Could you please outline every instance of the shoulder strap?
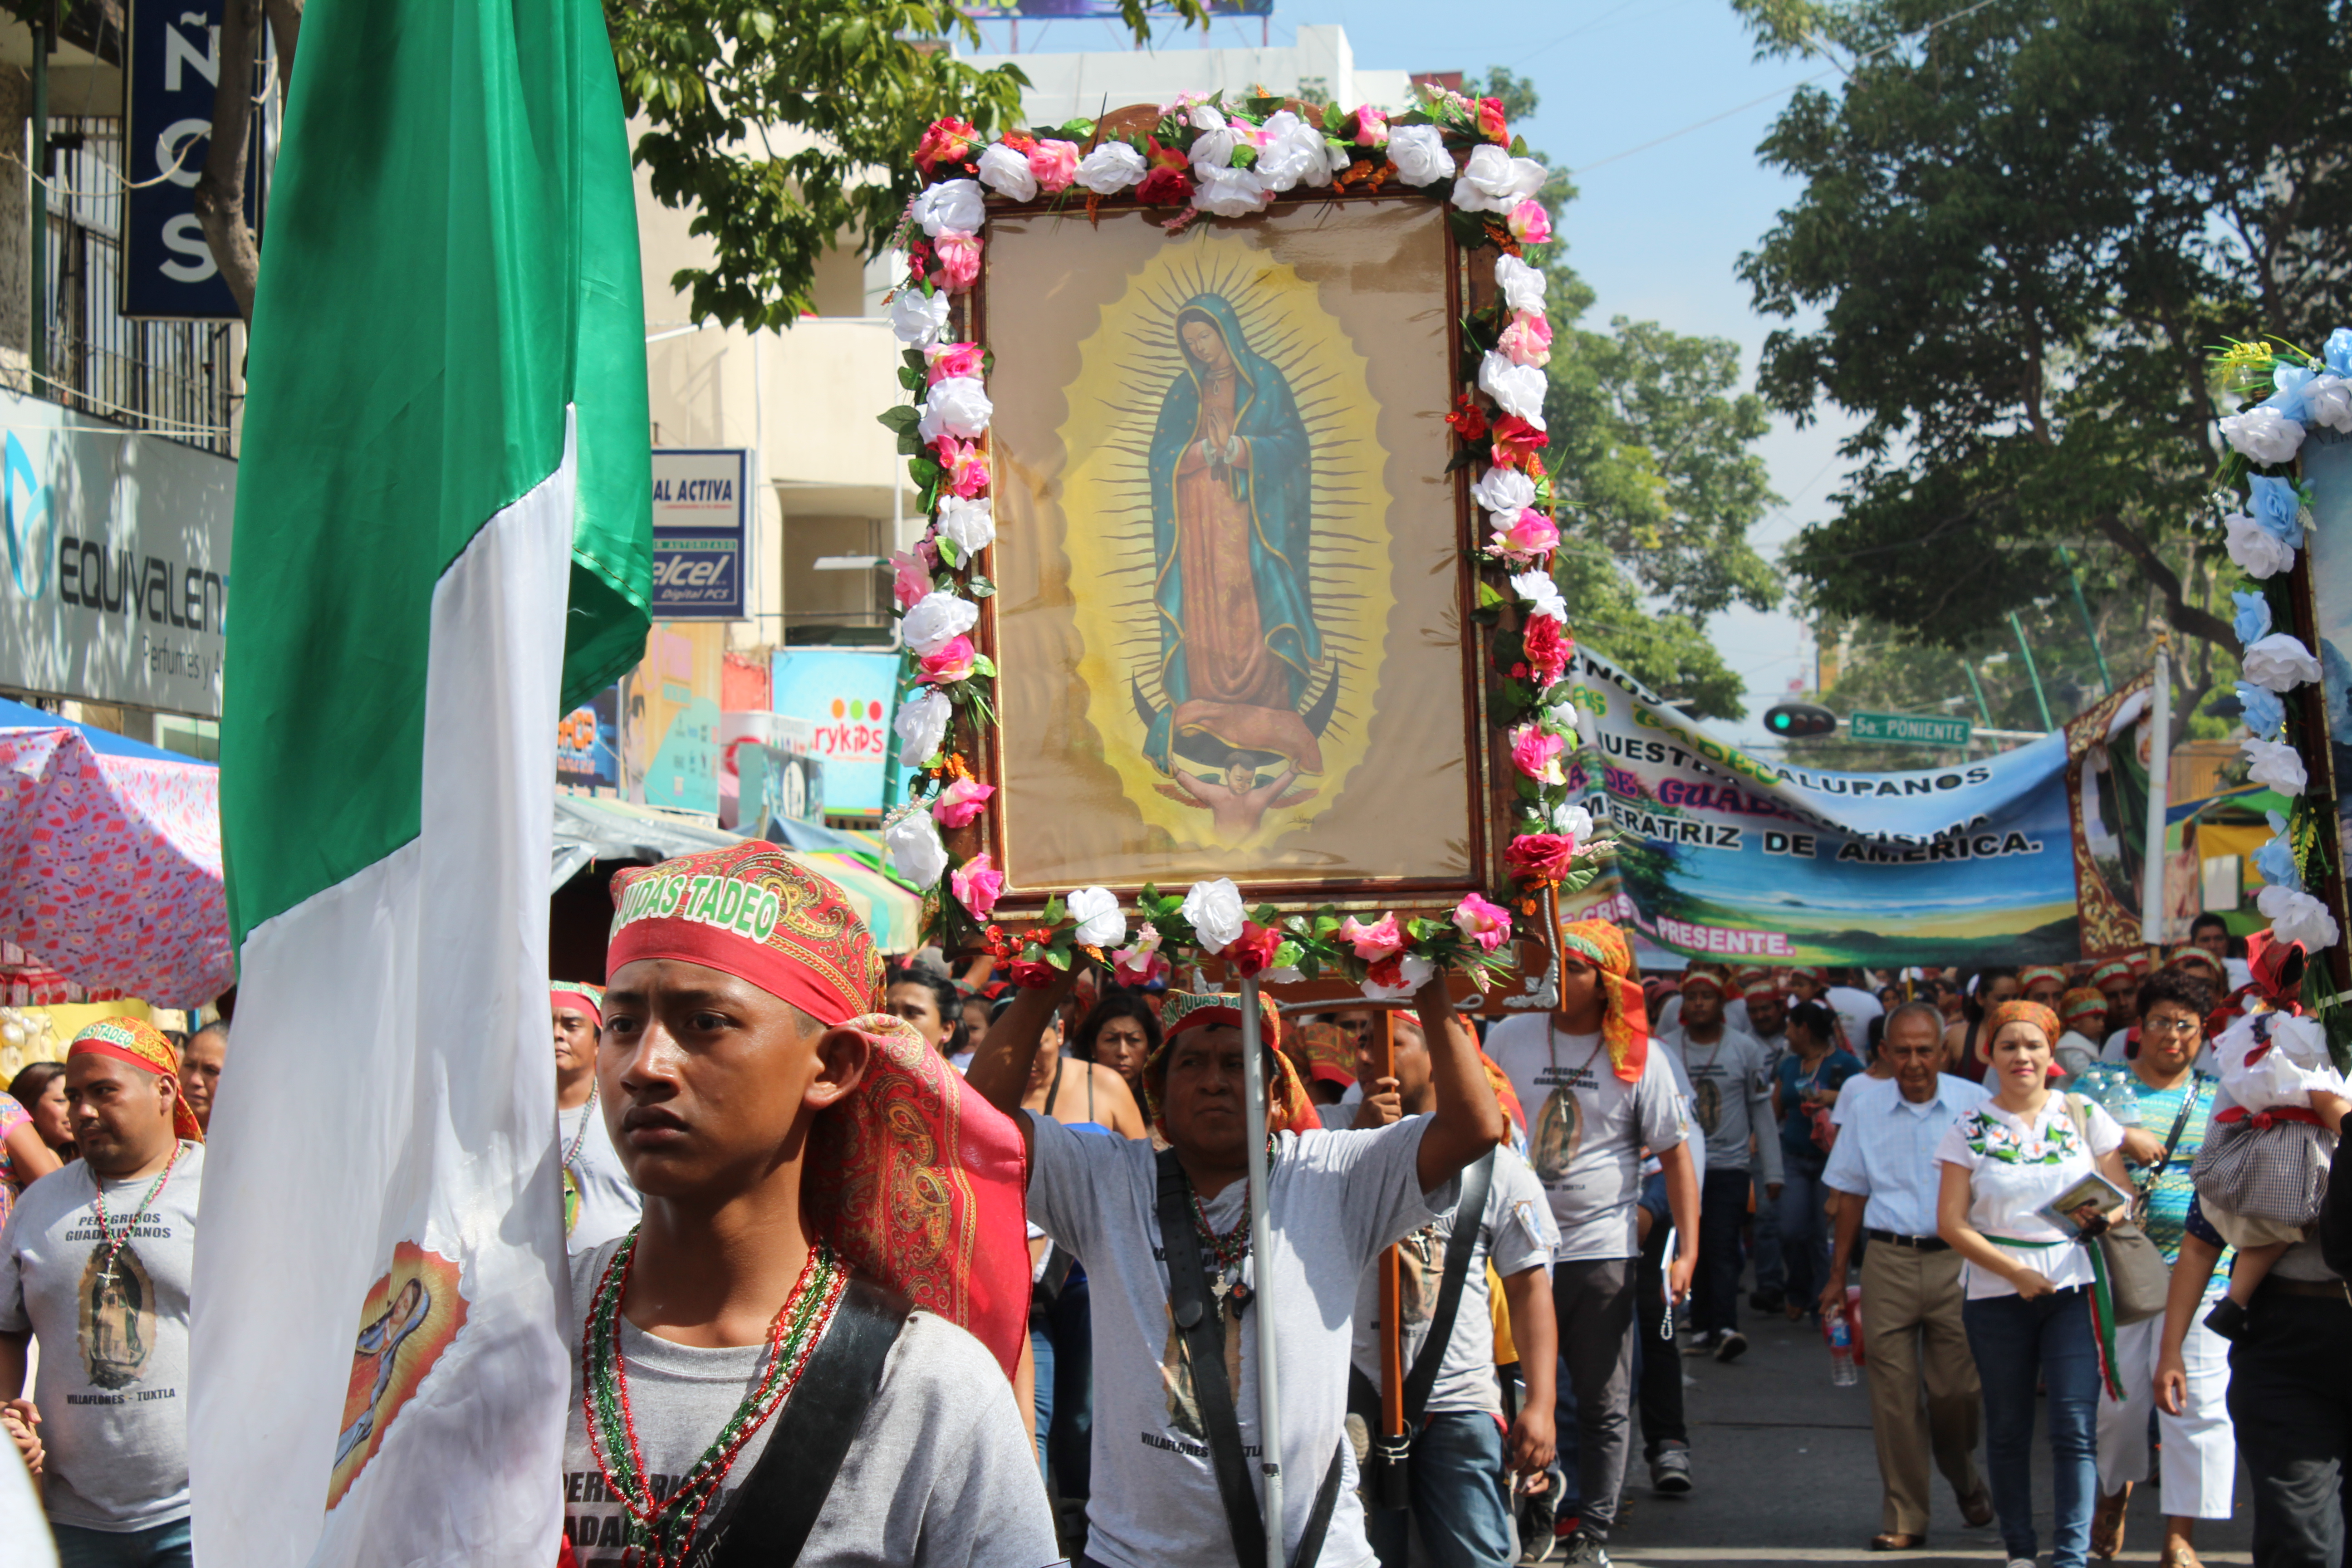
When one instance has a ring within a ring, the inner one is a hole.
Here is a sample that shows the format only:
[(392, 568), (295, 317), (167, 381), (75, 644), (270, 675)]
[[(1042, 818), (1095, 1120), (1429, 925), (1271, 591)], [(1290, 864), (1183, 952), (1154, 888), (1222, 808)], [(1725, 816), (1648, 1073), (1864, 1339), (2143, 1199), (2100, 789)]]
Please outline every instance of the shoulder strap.
[(1191, 1187), (1172, 1147), (1159, 1152), (1157, 1205), (1164, 1260), (1169, 1273), (1171, 1318), (1183, 1340), (1193, 1393), (1240, 1568), (1258, 1568), (1266, 1562), (1265, 1523), (1243, 1450), (1237, 1415), (1224, 1369), (1223, 1313), (1210, 1295), (1191, 1214)]
[(796, 1563), (879, 1388), (887, 1358), (911, 1310), (908, 1300), (853, 1278), (828, 1328), (780, 1413), (760, 1459), (697, 1544), (687, 1568), (767, 1568)]
[(2164, 1169), (2168, 1167), (2191, 1113), (2199, 1100), (2203, 1089), (2193, 1068), (2185, 1087), (2180, 1107), (2164, 1146), (2162, 1156), (2157, 1163), (2156, 1175), (2160, 1176)]
[[(1447, 1348), (1482, 1225), (1496, 1155), (1490, 1149), (1485, 1156), (1464, 1170), (1454, 1223), (1445, 1253), (1442, 1280), (1426, 1338), (1405, 1381), (1402, 1397), (1406, 1431), (1417, 1430)], [(1391, 1331), (1401, 1331), (1401, 1323)]]

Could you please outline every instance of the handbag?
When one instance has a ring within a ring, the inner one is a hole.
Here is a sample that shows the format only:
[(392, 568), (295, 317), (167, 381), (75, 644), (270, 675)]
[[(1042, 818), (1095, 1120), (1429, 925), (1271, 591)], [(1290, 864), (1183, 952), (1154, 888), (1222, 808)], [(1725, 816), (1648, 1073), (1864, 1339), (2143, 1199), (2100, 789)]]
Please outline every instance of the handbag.
[(2315, 1223), (2326, 1203), (2333, 1140), (2323, 1127), (2297, 1120), (2249, 1117), (2214, 1121), (2195, 1163), (2192, 1177), (2201, 1202), (2228, 1213), (2294, 1227)]
[[(2168, 1264), (2134, 1217), (2112, 1224), (2086, 1242), (2094, 1250), (2096, 1271), (2108, 1300), (2112, 1323), (2119, 1327), (2158, 1317), (2165, 1310), (2170, 1279)], [(2085, 1098), (2071, 1093), (2065, 1097), (2068, 1110), (2089, 1148)], [(2131, 1208), (2136, 1215), (2147, 1195), (2135, 1185), (2137, 1197)], [(2177, 1141), (2180, 1124), (2177, 1121), (2173, 1135)]]

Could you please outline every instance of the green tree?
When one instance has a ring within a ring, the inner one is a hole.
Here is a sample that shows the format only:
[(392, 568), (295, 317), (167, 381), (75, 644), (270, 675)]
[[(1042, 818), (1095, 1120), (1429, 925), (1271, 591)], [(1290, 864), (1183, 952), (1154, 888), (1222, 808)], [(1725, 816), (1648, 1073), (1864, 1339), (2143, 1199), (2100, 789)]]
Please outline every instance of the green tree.
[(2345, 4), (2238, 8), (2132, 0), (2001, 0), (1958, 10), (1946, 0), (1738, 0), (1766, 55), (1826, 54), (1844, 74), (1834, 90), (1802, 89), (1762, 143), (1762, 159), (1805, 187), (1740, 268), (1760, 311), (1820, 322), (1776, 331), (1766, 346), (1760, 384), (1775, 406), (1804, 421), (1825, 401), (1860, 417), (1836, 518), (1801, 531), (1786, 560), (1815, 612), (1889, 625), (1903, 638), (1959, 651), (1990, 647), (2013, 610), (2058, 605), (2066, 575), (2057, 547), (2071, 542), (2093, 602), (2124, 606), (2118, 637), (2133, 668), (2154, 625), (2203, 642), (2208, 683), (2214, 652), (2235, 657), (2218, 569), (2234, 582), (2205, 502), (2221, 449), (2208, 350), (2226, 335), (2315, 342), (2352, 312), (2352, 275), (2335, 252), (2352, 211), (2352, 30)]
[[(1704, 617), (1737, 603), (1769, 609), (1782, 596), (1780, 575), (1748, 543), (1748, 532), (1776, 500), (1754, 444), (1768, 428), (1765, 403), (1739, 387), (1738, 349), (1731, 342), (1677, 333), (1657, 323), (1613, 318), (1606, 332), (1577, 325), (1595, 302), (1593, 292), (1570, 265), (1564, 237), (1537, 252), (1536, 262), (1548, 275), (1554, 338), (1546, 405), (1547, 463), (1553, 474), (1564, 539), (1556, 571), (1581, 640), (1697, 717), (1739, 718), (1743, 684), (1705, 636)], [(1539, 101), (1533, 82), (1498, 67), (1465, 82), (1465, 91), (1499, 99), (1513, 121), (1533, 114)], [(1564, 174), (1557, 173), (1542, 195), (1560, 237), (1570, 231), (1564, 216), (1576, 193)]]

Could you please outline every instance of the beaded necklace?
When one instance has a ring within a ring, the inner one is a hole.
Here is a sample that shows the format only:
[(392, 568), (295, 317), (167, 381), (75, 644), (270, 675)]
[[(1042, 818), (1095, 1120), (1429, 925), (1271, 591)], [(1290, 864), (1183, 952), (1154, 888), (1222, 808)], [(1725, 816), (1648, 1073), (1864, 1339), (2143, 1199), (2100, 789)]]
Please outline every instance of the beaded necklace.
[(619, 1335), (620, 1307), (625, 1296), (638, 1233), (634, 1227), (607, 1265), (593, 1294), (583, 1331), (583, 1408), (589, 1446), (609, 1494), (620, 1500), (629, 1517), (626, 1561), (646, 1568), (676, 1568), (684, 1563), (701, 1522), (744, 1446), (775, 1413), (796, 1384), (846, 1288), (848, 1274), (822, 1242), (812, 1247), (803, 1271), (769, 1328), (766, 1363), (760, 1381), (666, 1498), (654, 1496), (635, 1426)]
[(1245, 1194), (1240, 1217), (1231, 1230), (1222, 1234), (1213, 1229), (1198, 1193), (1191, 1194), (1195, 1231), (1208, 1247), (1222, 1270), (1231, 1270), (1247, 1255), (1251, 1247), (1250, 1206)]
[(574, 1230), (582, 1201), (582, 1192), (574, 1167), (593, 1118), (596, 1115), (601, 1085), (592, 1078), (591, 1093), (584, 1104), (579, 1127), (561, 1160), (565, 1229), (567, 1237)]
[(172, 1153), (142, 1198), (139, 1206), (119, 1235), (112, 1230), (107, 1212), (102, 1181), (92, 1172), (94, 1193), (94, 1217), (107, 1247), (96, 1279), (102, 1284), (110, 1279), (117, 1255), (166, 1185), (184, 1144), (175, 1141)]

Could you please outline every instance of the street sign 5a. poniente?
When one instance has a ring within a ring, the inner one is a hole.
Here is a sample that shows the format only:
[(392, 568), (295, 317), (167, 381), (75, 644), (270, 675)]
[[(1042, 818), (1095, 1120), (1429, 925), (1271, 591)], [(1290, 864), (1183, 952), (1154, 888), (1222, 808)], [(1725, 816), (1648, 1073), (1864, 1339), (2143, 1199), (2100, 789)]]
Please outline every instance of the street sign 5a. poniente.
[(1856, 711), (1846, 716), (1847, 733), (1852, 740), (1957, 747), (1968, 745), (1971, 735), (1971, 723), (1965, 719), (1941, 716), (1902, 715)]

